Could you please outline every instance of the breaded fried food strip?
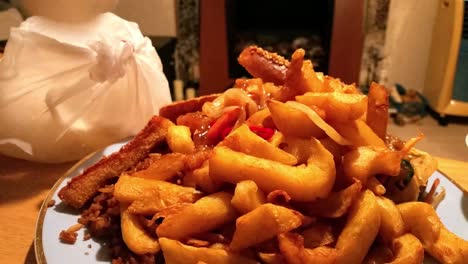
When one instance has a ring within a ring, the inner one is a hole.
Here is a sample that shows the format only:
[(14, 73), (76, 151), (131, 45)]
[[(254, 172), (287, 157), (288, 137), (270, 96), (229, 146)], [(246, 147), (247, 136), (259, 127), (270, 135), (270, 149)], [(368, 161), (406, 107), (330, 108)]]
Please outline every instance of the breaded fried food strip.
[(209, 94), (211, 95), (200, 96), (196, 98), (191, 99), (177, 102), (167, 105), (163, 107), (159, 110), (159, 116), (166, 118), (172, 121), (172, 122), (176, 122), (177, 117), (189, 113), (200, 111), (202, 107), (205, 102), (210, 102), (217, 98), (221, 94)]
[(102, 159), (94, 165), (88, 168), (80, 175), (75, 177), (64, 187), (59, 191), (58, 196), (66, 203), (74, 207), (79, 208), (83, 206), (88, 200), (96, 194), (99, 188), (103, 187), (106, 182), (110, 179), (118, 176), (125, 171), (134, 166), (139, 162), (144, 159), (153, 148), (165, 140), (169, 126), (173, 125), (172, 122), (162, 117), (154, 116), (145, 127), (133, 140), (128, 143), (117, 152), (109, 156)]

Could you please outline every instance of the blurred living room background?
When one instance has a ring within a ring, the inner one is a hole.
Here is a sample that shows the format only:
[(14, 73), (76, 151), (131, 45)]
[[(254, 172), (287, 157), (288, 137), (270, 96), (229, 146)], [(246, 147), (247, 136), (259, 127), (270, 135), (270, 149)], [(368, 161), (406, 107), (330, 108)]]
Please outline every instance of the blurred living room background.
[[(78, 1), (56, 0), (0, 0), (0, 54), (7, 43), (10, 27), (18, 26), (23, 20), (32, 15), (44, 15), (60, 20), (77, 21), (89, 14), (111, 11), (125, 19), (138, 23), (142, 32), (151, 39), (164, 65), (164, 71), (172, 89), (173, 99), (177, 99), (173, 88), (195, 90), (198, 95), (217, 93), (231, 87), (235, 79), (249, 75), (237, 63), (237, 56), (244, 47), (255, 44), (288, 58), (297, 47), (305, 49), (307, 58), (313, 61), (315, 70), (339, 78), (346, 83), (355, 83), (365, 92), (372, 81), (377, 82), (387, 87), (391, 96), (391, 108), (390, 131), (404, 139), (414, 136), (420, 131), (426, 134), (426, 138), (419, 147), (438, 156), (468, 161), (468, 44), (468, 18), (466, 1), (460, 0), (301, 0), (280, 1), (216, 0), (84, 0)], [(65, 4), (70, 12), (61, 9)], [(189, 98), (194, 94), (185, 93)]]

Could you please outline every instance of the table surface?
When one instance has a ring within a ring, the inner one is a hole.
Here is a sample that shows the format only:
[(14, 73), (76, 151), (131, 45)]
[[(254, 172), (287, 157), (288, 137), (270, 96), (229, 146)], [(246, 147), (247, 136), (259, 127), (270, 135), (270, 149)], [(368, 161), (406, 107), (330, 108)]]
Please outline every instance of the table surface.
[[(34, 252), (34, 239), (36, 219), (42, 202), (45, 198), (49, 190), (53, 185), (74, 163), (68, 163), (55, 165), (41, 164), (9, 158), (0, 155), (0, 263), (36, 263)], [(466, 188), (468, 185), (468, 162), (456, 161), (442, 158), (438, 158), (440, 171), (454, 179)]]

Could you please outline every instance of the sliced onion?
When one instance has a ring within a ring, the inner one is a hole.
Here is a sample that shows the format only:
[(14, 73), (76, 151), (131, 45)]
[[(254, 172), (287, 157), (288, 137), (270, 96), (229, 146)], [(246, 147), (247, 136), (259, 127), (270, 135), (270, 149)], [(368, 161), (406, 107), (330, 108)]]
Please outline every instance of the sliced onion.
[(225, 106), (231, 106), (233, 105), (241, 107), (246, 107), (246, 112), (249, 116), (255, 113), (258, 109), (258, 107), (254, 100), (253, 100), (249, 97), (245, 91), (239, 88), (232, 88), (225, 91), (224, 96), (224, 102)]
[(218, 118), (222, 115), (225, 104), (224, 101), (224, 94), (220, 95), (216, 99), (211, 102), (206, 102), (202, 107), (202, 112), (207, 116), (214, 119)]
[(238, 119), (234, 125), (232, 129), (233, 130), (237, 129), (239, 127), (245, 123), (246, 119), (246, 112), (244, 107), (241, 107), (241, 111)]
[(332, 140), (341, 145), (352, 145), (352, 143), (339, 134), (335, 129), (324, 121), (314, 110), (303, 104), (293, 101), (287, 101), (286, 104), (304, 113), (309, 117), (311, 121), (326, 133)]

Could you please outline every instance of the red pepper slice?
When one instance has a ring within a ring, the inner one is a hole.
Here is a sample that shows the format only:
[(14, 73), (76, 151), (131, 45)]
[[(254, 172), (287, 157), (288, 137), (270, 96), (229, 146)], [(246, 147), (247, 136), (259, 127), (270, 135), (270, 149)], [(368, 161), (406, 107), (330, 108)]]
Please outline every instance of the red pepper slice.
[(433, 201), (433, 200), (436, 190), (440, 183), (440, 179), (438, 178), (436, 179), (435, 179), (432, 186), (429, 192), (424, 199), (424, 202), (431, 204)]
[(232, 129), (233, 126), (239, 117), (241, 110), (240, 108), (233, 108), (233, 109), (224, 113), (214, 122), (210, 128), (207, 133), (207, 139), (213, 142), (215, 142), (222, 139), (223, 133), (224, 130), (230, 127)]
[(268, 140), (272, 137), (275, 132), (274, 129), (264, 127), (256, 126), (249, 126), (250, 130), (259, 136), (266, 140)]
[(232, 126), (224, 128), (221, 134), (221, 138), (223, 139), (227, 137), (232, 130), (234, 128)]

